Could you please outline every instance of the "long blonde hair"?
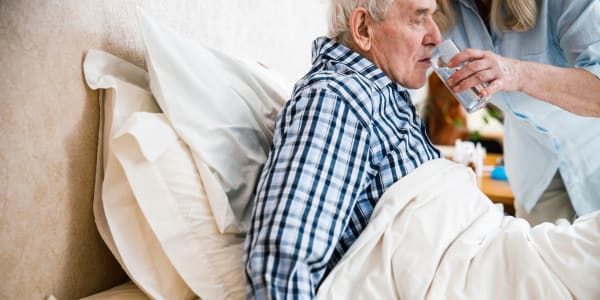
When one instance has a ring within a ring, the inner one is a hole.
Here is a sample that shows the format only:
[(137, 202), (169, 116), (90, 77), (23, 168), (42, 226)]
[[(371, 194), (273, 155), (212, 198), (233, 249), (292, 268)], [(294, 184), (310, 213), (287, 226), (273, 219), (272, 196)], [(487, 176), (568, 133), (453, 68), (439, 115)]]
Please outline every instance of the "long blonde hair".
[[(490, 17), (491, 23), (496, 26), (491, 26), (494, 30), (523, 32), (531, 29), (535, 26), (538, 12), (536, 0), (492, 0)], [(441, 32), (445, 32), (453, 26), (455, 22), (455, 13), (450, 2), (454, 0), (437, 0), (438, 10), (434, 16), (434, 18)]]

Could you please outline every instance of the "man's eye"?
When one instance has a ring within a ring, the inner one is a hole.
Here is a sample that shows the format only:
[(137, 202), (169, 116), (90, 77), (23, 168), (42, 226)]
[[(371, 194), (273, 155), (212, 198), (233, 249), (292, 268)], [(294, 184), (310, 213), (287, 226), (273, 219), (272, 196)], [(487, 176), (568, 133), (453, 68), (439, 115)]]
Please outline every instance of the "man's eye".
[(411, 21), (412, 24), (420, 25), (424, 23), (425, 21), (425, 17), (420, 17), (416, 18), (413, 18)]

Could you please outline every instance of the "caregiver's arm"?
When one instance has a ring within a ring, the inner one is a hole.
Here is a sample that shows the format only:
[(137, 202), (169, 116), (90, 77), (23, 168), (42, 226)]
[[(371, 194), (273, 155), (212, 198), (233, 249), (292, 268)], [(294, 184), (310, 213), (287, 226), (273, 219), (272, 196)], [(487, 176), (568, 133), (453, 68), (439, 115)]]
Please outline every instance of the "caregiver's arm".
[(450, 67), (458, 66), (463, 62), (469, 62), (466, 66), (450, 77), (448, 83), (453, 91), (460, 92), (483, 82), (488, 82), (489, 86), (482, 91), (483, 96), (491, 95), (499, 91), (511, 92), (516, 91), (523, 92), (533, 97), (553, 104), (573, 113), (584, 116), (600, 116), (600, 79), (587, 70), (579, 68), (566, 68), (503, 57), (492, 52), (474, 49), (466, 49), (452, 58), (449, 62)]

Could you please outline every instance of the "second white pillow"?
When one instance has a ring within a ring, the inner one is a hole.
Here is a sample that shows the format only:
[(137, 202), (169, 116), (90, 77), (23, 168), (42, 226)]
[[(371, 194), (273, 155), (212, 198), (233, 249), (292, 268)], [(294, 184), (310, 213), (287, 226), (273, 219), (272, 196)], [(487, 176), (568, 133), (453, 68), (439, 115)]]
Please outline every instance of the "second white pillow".
[(146, 49), (146, 58), (150, 79), (150, 87), (163, 111), (177, 133), (191, 149), (194, 159), (204, 182), (216, 182), (220, 188), (207, 190), (212, 209), (221, 232), (246, 232), (249, 226), (253, 205), (253, 193), (272, 141), (275, 117), (283, 104), (291, 94), (291, 86), (273, 72), (256, 63), (241, 61), (195, 42), (159, 25), (140, 9), (140, 22)]

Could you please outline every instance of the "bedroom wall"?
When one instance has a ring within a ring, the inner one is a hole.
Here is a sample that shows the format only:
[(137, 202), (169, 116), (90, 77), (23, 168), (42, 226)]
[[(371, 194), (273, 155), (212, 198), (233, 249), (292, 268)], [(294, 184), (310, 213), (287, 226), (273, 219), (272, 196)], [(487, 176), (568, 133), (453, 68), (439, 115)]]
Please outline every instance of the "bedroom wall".
[(113, 286), (126, 280), (126, 276), (102, 242), (96, 230), (92, 212), (98, 124), (98, 94), (85, 86), (80, 65), (87, 49), (95, 48), (104, 50), (143, 66), (143, 47), (136, 24), (135, 9), (138, 4), (162, 22), (191, 37), (234, 55), (257, 60), (279, 71), (292, 82), (309, 67), (310, 45), (313, 38), (325, 32), (325, 3), (321, 0), (298, 1), (294, 0), (232, 0), (228, 1), (166, 0), (162, 1), (82, 0), (0, 0), (0, 151), (0, 299), (43, 299), (52, 293), (59, 299), (76, 299)]

